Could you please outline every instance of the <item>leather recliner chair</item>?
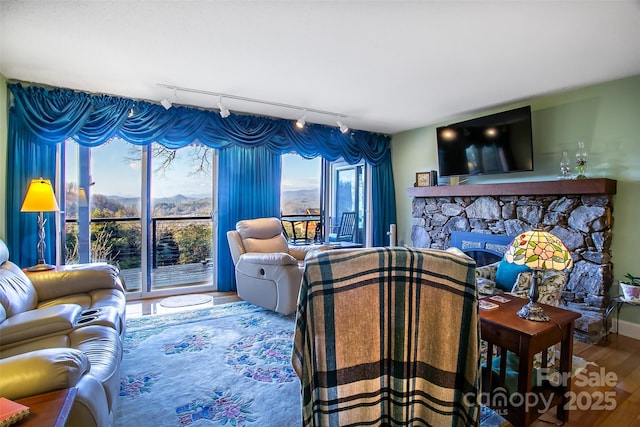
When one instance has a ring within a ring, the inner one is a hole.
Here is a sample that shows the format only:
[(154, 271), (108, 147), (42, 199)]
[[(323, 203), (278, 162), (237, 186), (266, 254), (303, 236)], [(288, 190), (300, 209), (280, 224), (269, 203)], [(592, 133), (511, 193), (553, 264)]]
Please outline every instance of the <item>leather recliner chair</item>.
[(317, 245), (289, 245), (282, 231), (282, 225), (279, 219), (273, 217), (238, 221), (236, 229), (226, 232), (231, 253), (235, 266), (235, 272), (237, 291), (239, 297), (251, 303), (285, 315), (295, 312), (300, 286), (305, 257), (309, 251), (329, 249), (329, 246)]
[(125, 293), (117, 268), (106, 265), (86, 265), (59, 271), (53, 271), (27, 275), (16, 265), (10, 261), (7, 246), (0, 239), (0, 395), (10, 399), (16, 399), (65, 388), (76, 387), (77, 391), (66, 426), (98, 427), (114, 425), (119, 395), (120, 367), (123, 351), (121, 336), (124, 332), (125, 312)]

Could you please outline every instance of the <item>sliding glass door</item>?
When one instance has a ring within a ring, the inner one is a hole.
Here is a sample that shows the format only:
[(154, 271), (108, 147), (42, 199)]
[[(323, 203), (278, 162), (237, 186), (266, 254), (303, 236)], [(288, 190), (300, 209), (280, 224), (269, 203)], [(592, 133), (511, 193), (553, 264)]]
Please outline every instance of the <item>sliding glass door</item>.
[(70, 264), (76, 263), (105, 262), (117, 265), (124, 275), (128, 291), (139, 290), (141, 282), (142, 240), (141, 205), (140, 201), (141, 183), (140, 167), (141, 149), (116, 139), (107, 144), (97, 148), (87, 148), (70, 141), (65, 144), (64, 166), (62, 170), (66, 178), (65, 189), (65, 263)]
[(348, 212), (356, 212), (356, 228), (353, 242), (365, 245), (368, 243), (368, 232), (367, 228), (368, 218), (368, 192), (370, 187), (367, 180), (366, 165), (364, 162), (353, 165), (348, 164), (345, 162), (333, 162), (330, 166), (330, 178), (327, 186), (330, 190), (328, 204), (328, 208), (330, 232), (335, 231), (339, 227), (343, 213)]
[(167, 150), (155, 144), (150, 147), (139, 147), (114, 138), (109, 143), (96, 148), (82, 147), (69, 140), (65, 145), (61, 174), (65, 179), (65, 197), (66, 263), (107, 262), (118, 265), (124, 278), (129, 299), (214, 289), (215, 264), (212, 252), (214, 238), (213, 215), (213, 158), (211, 150), (191, 146), (178, 150)]
[(190, 146), (175, 150), (169, 150), (157, 144), (152, 144), (150, 160), (150, 225), (149, 236), (151, 284), (150, 291), (167, 291), (172, 289), (197, 286), (211, 286), (215, 265), (212, 249), (213, 235), (212, 150), (199, 146)]

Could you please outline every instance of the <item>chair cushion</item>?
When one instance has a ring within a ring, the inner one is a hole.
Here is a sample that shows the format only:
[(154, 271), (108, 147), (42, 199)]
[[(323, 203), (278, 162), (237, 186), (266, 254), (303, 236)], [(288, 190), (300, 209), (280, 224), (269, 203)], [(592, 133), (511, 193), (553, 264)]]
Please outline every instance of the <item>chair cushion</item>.
[(244, 240), (248, 238), (261, 239), (269, 239), (279, 235), (282, 233), (282, 226), (280, 220), (276, 218), (259, 218), (255, 219), (238, 221), (236, 225), (236, 229), (240, 235), (240, 237)]
[[(538, 289), (539, 295), (538, 302), (554, 306), (558, 306), (562, 298), (562, 292), (567, 283), (567, 277), (565, 273), (561, 271), (551, 270), (545, 270), (539, 275), (538, 284)], [(527, 299), (529, 298), (529, 294), (531, 279), (531, 272), (525, 272), (519, 276), (510, 293), (516, 296)]]
[(281, 252), (288, 253), (288, 244), (282, 232), (282, 226), (280, 220), (276, 218), (259, 218), (255, 219), (238, 221), (236, 225), (236, 230), (240, 236), (245, 252), (272, 253), (276, 253)]
[(285, 253), (246, 253), (241, 256), (241, 260), (245, 263), (248, 263), (262, 265), (273, 265), (277, 266), (292, 265), (298, 265), (298, 260), (294, 257), (289, 254)]
[[(13, 399), (17, 399), (27, 396), (64, 388), (75, 386), (84, 374), (90, 371), (90, 362), (86, 354), (78, 349), (68, 348), (47, 348), (18, 354), (0, 359), (0, 366), (3, 373), (2, 378), (2, 390), (3, 396)], [(25, 372), (29, 378), (25, 380)]]
[(530, 268), (525, 265), (519, 265), (512, 263), (510, 263), (503, 259), (499, 264), (496, 273), (495, 281), (497, 287), (505, 291), (511, 291), (513, 287), (517, 280), (519, 274), (523, 272), (527, 272), (531, 270)]
[(249, 238), (243, 239), (243, 246), (247, 253), (255, 252), (262, 253), (288, 253), (289, 251), (288, 245), (286, 240), (282, 234), (266, 239)]

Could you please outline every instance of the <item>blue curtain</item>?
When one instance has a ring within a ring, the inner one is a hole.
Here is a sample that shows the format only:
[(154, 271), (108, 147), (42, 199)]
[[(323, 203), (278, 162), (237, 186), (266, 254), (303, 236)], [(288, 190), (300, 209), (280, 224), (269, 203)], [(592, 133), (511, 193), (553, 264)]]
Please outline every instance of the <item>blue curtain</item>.
[[(375, 213), (372, 227), (373, 246), (389, 246), (389, 237), (387, 234), (391, 225), (396, 223), (395, 192), (390, 152), (388, 152), (386, 159), (379, 164), (372, 167), (372, 205)], [(375, 217), (379, 217), (381, 220), (376, 221)]]
[(236, 222), (240, 220), (262, 217), (280, 217), (280, 196), (281, 156), (273, 153), (264, 147), (248, 148), (237, 146), (222, 149), (219, 154), (219, 169), (227, 172), (219, 174), (218, 186), (218, 230), (223, 231), (219, 235), (217, 248), (218, 270), (218, 290), (223, 291), (235, 290), (235, 277), (234, 268), (226, 235), (227, 231), (235, 229)]
[[(393, 188), (389, 150), (390, 140), (389, 136), (354, 130), (344, 135), (335, 127), (309, 124), (302, 130), (295, 128), (289, 120), (234, 114), (224, 119), (216, 112), (185, 107), (176, 107), (166, 110), (159, 104), (105, 95), (97, 95), (64, 89), (12, 83), (8, 85), (11, 100), (10, 111), (9, 153), (16, 153), (20, 170), (11, 172), (12, 177), (7, 180), (7, 195), (10, 200), (22, 198), (30, 178), (42, 176), (53, 180), (53, 151), (56, 145), (71, 137), (80, 145), (91, 147), (98, 146), (117, 136), (132, 144), (147, 145), (156, 142), (170, 149), (177, 149), (194, 143), (221, 150), (219, 177), (226, 179), (232, 176), (237, 165), (232, 156), (253, 158), (253, 174), (263, 174), (253, 179), (278, 193), (271, 201), (279, 200), (279, 162), (277, 174), (272, 176), (274, 166), (271, 162), (263, 168), (255, 166), (266, 159), (267, 150), (273, 157), (289, 152), (295, 152), (307, 158), (320, 156), (332, 162), (341, 158), (352, 164), (363, 160), (375, 167), (379, 166), (387, 173), (374, 173), (374, 187), (385, 191)], [(246, 177), (241, 180), (231, 181), (219, 190), (218, 199), (248, 214), (261, 211), (260, 202), (243, 191)], [(392, 198), (375, 195), (373, 209), (377, 212), (394, 212), (390, 217), (376, 213), (373, 229), (386, 230), (391, 222), (395, 222), (395, 204)], [(18, 215), (20, 204), (9, 203), (7, 216), (19, 218), (11, 223), (10, 234), (17, 233), (22, 237), (21, 222), (27, 219)], [(218, 235), (223, 241), (231, 223), (218, 221)], [(22, 244), (14, 238), (9, 241), (9, 250), (16, 252)], [(384, 244), (384, 240), (374, 237), (375, 244)], [(23, 144), (28, 140), (33, 146), (30, 150)], [(227, 147), (235, 150), (222, 155)], [(246, 150), (235, 152), (239, 147)], [(279, 207), (272, 212), (277, 215)], [(222, 157), (231, 157), (228, 161)]]
[[(37, 217), (38, 213), (30, 212), (21, 213), (20, 209), (29, 184), (32, 178), (42, 177), (54, 182), (55, 172), (56, 147), (52, 145), (42, 145), (38, 143), (38, 138), (17, 119), (14, 109), (9, 112), (9, 140), (6, 185), (7, 183), (7, 245), (10, 251), (10, 259), (19, 266), (31, 266), (37, 263), (37, 254), (36, 245), (39, 239), (38, 232)], [(50, 263), (55, 263), (55, 213), (44, 212), (44, 218), (46, 219), (45, 228), (46, 237), (45, 260)]]

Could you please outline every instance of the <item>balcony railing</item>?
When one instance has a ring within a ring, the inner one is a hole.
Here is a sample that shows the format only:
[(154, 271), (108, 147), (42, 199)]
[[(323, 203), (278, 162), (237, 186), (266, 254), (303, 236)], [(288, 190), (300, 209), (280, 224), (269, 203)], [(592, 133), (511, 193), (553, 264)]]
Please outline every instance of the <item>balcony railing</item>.
[(300, 214), (298, 215), (281, 215), (281, 220), (284, 233), (290, 243), (303, 243), (322, 242), (322, 229), (321, 216), (318, 214)]
[[(212, 252), (212, 220), (210, 216), (190, 216), (186, 217), (156, 217), (151, 219), (150, 230), (151, 253), (149, 259), (151, 270), (151, 289), (156, 290), (165, 288), (208, 284), (212, 283), (214, 268)], [(136, 216), (123, 218), (91, 218), (90, 262), (104, 261), (118, 265), (125, 281), (126, 291), (140, 291), (142, 284), (142, 236), (141, 219)], [(78, 251), (80, 246), (78, 240), (77, 219), (66, 219), (66, 263), (75, 263), (79, 261)]]

